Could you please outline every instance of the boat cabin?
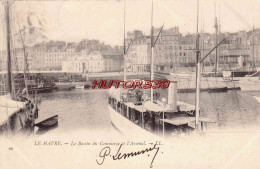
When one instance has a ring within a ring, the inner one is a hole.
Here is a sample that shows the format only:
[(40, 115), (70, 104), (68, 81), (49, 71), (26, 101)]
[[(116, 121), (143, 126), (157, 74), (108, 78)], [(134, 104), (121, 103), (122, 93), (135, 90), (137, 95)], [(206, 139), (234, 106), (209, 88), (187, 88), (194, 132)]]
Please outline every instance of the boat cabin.
[[(130, 121), (134, 124), (148, 131), (156, 134), (161, 135), (167, 134), (167, 135), (176, 133), (181, 132), (186, 132), (193, 131), (195, 127), (190, 127), (195, 120), (195, 110), (194, 106), (186, 103), (176, 101), (176, 97), (174, 96), (169, 97), (167, 103), (164, 103), (158, 100), (153, 102), (148, 100), (146, 100), (147, 96), (147, 89), (132, 89), (128, 90), (120, 88), (116, 89), (113, 86), (109, 91), (108, 100), (108, 104), (118, 113)], [(169, 91), (168, 94), (177, 94), (177, 88), (176, 91)]]

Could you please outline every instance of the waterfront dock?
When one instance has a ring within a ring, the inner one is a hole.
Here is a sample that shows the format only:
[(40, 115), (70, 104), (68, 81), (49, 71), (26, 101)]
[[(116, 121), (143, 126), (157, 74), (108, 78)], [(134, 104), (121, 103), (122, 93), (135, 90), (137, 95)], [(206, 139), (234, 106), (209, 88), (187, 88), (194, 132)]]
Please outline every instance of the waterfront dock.
[[(85, 85), (89, 87), (94, 80), (123, 80), (123, 72), (111, 72), (89, 73), (72, 72), (54, 71), (30, 71), (30, 79), (48, 79), (55, 83), (58, 90), (69, 90), (75, 88), (75, 85)], [(227, 86), (228, 90), (240, 89), (239, 82), (242, 78), (234, 80), (230, 79), (223, 79), (223, 77), (201, 77), (201, 91), (206, 91), (210, 88), (223, 88)], [(178, 92), (195, 92), (196, 80), (195, 76), (192, 74), (177, 75), (171, 74), (156, 74), (156, 77), (164, 79), (175, 79), (178, 83)], [(128, 72), (127, 75), (128, 79), (145, 79), (150, 80), (150, 72)], [(5, 78), (6, 72), (0, 72), (1, 79)], [(23, 73), (17, 70), (16, 74), (21, 74)]]

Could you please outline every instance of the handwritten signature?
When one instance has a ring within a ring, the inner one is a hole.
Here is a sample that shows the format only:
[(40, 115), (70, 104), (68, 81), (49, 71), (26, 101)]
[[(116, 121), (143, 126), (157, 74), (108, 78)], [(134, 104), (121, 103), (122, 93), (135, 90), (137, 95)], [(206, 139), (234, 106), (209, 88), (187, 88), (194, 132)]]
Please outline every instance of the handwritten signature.
[(158, 153), (160, 148), (156, 142), (152, 147), (148, 148), (138, 151), (126, 153), (121, 153), (121, 149), (123, 145), (124, 144), (120, 144), (120, 145), (115, 155), (111, 155), (111, 148), (108, 146), (105, 147), (100, 151), (99, 156), (100, 159), (95, 161), (98, 163), (96, 164), (102, 165), (104, 162), (106, 157), (108, 156), (112, 158), (114, 160), (119, 160), (128, 158), (144, 154), (152, 151), (155, 150), (155, 153), (150, 164), (150, 168), (154, 167), (153, 166), (153, 163)]

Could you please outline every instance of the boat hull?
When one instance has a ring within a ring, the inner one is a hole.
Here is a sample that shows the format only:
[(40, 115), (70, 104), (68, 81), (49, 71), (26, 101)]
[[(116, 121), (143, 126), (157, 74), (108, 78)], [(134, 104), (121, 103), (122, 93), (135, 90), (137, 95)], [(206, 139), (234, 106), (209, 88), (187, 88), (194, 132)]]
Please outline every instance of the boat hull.
[(223, 71), (223, 77), (226, 78), (233, 78), (238, 77), (253, 76), (259, 76), (260, 74), (260, 72), (256, 71)]
[(84, 85), (80, 86), (75, 86), (76, 89), (84, 89)]
[(227, 90), (227, 87), (223, 87), (221, 88), (208, 88), (208, 92), (210, 93), (219, 92), (227, 92), (228, 88)]
[(40, 128), (50, 128), (55, 126), (58, 125), (58, 115), (56, 115), (54, 116), (49, 118), (39, 123), (38, 123), (34, 125)]
[(131, 137), (135, 137), (135, 138), (139, 135), (151, 138), (158, 137), (158, 136), (146, 130), (135, 124), (125, 117), (116, 111), (108, 104), (108, 106), (111, 122), (114, 128), (124, 135)]
[(254, 97), (260, 104), (260, 96), (254, 96)]
[(55, 89), (61, 91), (67, 91), (75, 88), (75, 85), (68, 83), (56, 83), (55, 85)]
[(34, 125), (34, 120), (30, 121), (30, 123), (26, 123), (27, 115), (25, 110), (21, 111), (20, 111), (14, 114), (9, 117), (8, 122), (5, 123), (0, 126), (0, 135), (4, 135), (8, 136), (9, 134), (13, 135), (20, 134), (24, 135), (29, 135), (33, 133), (34, 132), (34, 128), (33, 123)]
[(240, 83), (241, 92), (242, 91), (260, 91), (260, 83)]
[(260, 80), (254, 80), (256, 81), (251, 80), (253, 81), (247, 80), (249, 81), (241, 81), (240, 84), (241, 91), (260, 91)]
[(45, 87), (34, 87), (30, 89), (28, 89), (28, 92), (31, 94), (36, 92), (39, 93), (45, 93), (52, 92), (52, 88), (53, 89), (51, 86), (47, 86)]

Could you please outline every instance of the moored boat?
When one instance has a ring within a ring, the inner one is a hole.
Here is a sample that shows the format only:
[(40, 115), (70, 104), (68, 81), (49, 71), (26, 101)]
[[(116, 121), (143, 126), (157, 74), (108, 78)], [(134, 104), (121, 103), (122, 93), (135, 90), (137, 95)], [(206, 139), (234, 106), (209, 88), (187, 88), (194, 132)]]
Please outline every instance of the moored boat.
[(256, 80), (249, 79), (245, 80), (241, 80), (239, 81), (240, 85), (241, 91), (260, 91), (260, 80)]
[(162, 101), (158, 100), (153, 102), (150, 100), (145, 100), (146, 89), (134, 89), (136, 90), (117, 88), (113, 87), (109, 89), (108, 106), (112, 125), (118, 130), (123, 133), (129, 135), (136, 133), (141, 134), (148, 136), (169, 134), (174, 134), (180, 132), (186, 132), (193, 131), (194, 127), (195, 115), (195, 107), (189, 104), (181, 102), (177, 102), (177, 83), (172, 81), (168, 90), (168, 99), (162, 97)]
[[(3, 2), (5, 11), (6, 27), (6, 40), (7, 62), (7, 75), (5, 80), (3, 81), (7, 83), (7, 91), (3, 91), (8, 95), (0, 96), (0, 135), (5, 135), (9, 136), (17, 134), (26, 132), (26, 135), (33, 133), (35, 119), (38, 118), (38, 111), (37, 104), (35, 98), (30, 98), (28, 91), (28, 86), (25, 82), (25, 92), (21, 93), (21, 90), (16, 91), (14, 75), (12, 71), (12, 67), (16, 66), (14, 61), (12, 48), (11, 41), (11, 28), (12, 24), (10, 23), (12, 14), (10, 9), (12, 4), (10, 1)], [(24, 76), (24, 81), (27, 82), (27, 77), (26, 77), (28, 69), (26, 65), (27, 65), (26, 60), (26, 52), (24, 52), (25, 67), (23, 72)], [(24, 51), (25, 51), (25, 45), (22, 43)]]
[[(197, 130), (203, 129), (203, 123), (213, 122), (205, 118), (200, 120), (200, 98), (201, 64), (208, 55), (200, 59), (199, 38), (198, 28), (197, 31), (197, 36), (196, 55), (197, 59), (196, 80), (196, 106), (190, 105), (190, 104), (177, 101), (177, 80), (168, 78), (170, 82), (168, 89), (164, 89), (163, 93), (167, 92), (167, 97), (157, 96), (155, 90), (152, 86), (149, 94), (146, 89), (140, 87), (133, 89), (125, 89), (113, 87), (108, 90), (108, 105), (111, 122), (116, 129), (128, 136), (136, 136), (136, 134), (140, 134), (153, 137), (156, 135), (162, 136), (169, 135), (173, 135), (185, 132), (190, 132), (196, 129)], [(151, 62), (150, 66), (151, 72), (151, 81), (154, 81), (154, 48), (164, 26), (162, 26), (157, 36), (153, 36), (153, 21), (151, 27)], [(124, 59), (130, 46), (126, 48), (124, 42)], [(126, 81), (126, 62), (124, 65), (124, 81)], [(224, 40), (221, 40), (213, 49), (217, 48)], [(152, 10), (153, 8), (153, 0), (152, 2)], [(153, 17), (153, 9), (152, 11), (152, 19)], [(197, 9), (199, 11), (199, 4)], [(210, 54), (214, 50), (211, 50)]]
[(78, 89), (84, 89), (85, 86), (83, 85), (75, 85), (75, 88)]
[(44, 129), (49, 128), (56, 126), (58, 123), (58, 115), (54, 115), (56, 116), (53, 116), (47, 119), (36, 124), (34, 125), (40, 128), (46, 128)]
[(227, 79), (239, 77), (252, 76), (259, 76), (260, 74), (260, 72), (256, 70), (232, 70), (234, 71), (230, 70), (230, 71), (225, 70), (224, 72), (223, 70), (223, 78)]
[(228, 88), (226, 87), (218, 87), (214, 88), (208, 88), (208, 92), (210, 93), (217, 92), (227, 92)]
[(30, 94), (35, 93), (47, 93), (52, 91), (53, 90), (53, 86), (44, 84), (43, 83), (41, 84), (36, 85), (28, 86), (28, 91)]
[(26, 132), (30, 134), (33, 132), (33, 127), (35, 119), (38, 118), (38, 109), (34, 102), (30, 100), (27, 100), (27, 98), (23, 101), (12, 100), (9, 95), (5, 95), (0, 97), (0, 135), (13, 135)]
[(55, 83), (55, 87), (54, 85), (55, 90), (64, 91), (70, 90), (75, 88), (75, 85), (70, 82), (59, 82)]

